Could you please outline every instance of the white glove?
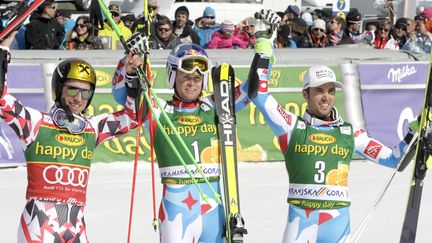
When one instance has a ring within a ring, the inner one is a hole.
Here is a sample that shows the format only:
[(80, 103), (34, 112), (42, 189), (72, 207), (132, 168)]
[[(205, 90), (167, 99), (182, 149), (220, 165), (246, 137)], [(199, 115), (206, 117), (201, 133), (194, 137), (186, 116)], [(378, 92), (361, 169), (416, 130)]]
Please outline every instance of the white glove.
[(280, 22), (281, 22), (281, 18), (277, 15), (277, 13), (270, 9), (266, 10), (263, 9), (258, 12), (256, 12), (254, 16), (255, 18), (254, 35), (256, 39), (263, 38), (268, 39), (272, 44), (277, 35), (277, 28)]
[(130, 37), (126, 43), (126, 45), (129, 51), (136, 55), (140, 55), (143, 59), (147, 56), (149, 55), (149, 42), (147, 38), (144, 33), (136, 32)]

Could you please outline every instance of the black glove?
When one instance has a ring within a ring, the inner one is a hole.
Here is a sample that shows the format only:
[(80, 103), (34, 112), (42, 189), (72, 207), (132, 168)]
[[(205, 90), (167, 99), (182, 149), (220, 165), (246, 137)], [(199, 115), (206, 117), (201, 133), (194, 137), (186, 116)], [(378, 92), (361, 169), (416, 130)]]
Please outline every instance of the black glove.
[(0, 97), (3, 93), (4, 87), (6, 77), (7, 69), (9, 61), (9, 56), (8, 51), (4, 50), (5, 49), (0, 49)]

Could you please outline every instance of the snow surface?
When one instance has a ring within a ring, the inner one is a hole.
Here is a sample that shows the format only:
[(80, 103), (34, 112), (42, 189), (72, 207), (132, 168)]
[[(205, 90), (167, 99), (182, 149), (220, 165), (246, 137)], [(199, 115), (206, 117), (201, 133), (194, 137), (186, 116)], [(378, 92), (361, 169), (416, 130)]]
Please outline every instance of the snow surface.
[[(288, 180), (284, 164), (280, 162), (265, 162), (261, 163), (239, 163), (240, 194), (241, 198), (241, 210), (244, 217), (249, 234), (245, 236), (245, 243), (266, 243), (281, 242), (287, 215), (287, 205), (286, 201)], [(88, 188), (86, 214), (87, 229), (90, 241), (94, 243), (112, 243), (127, 242), (127, 237), (133, 164), (128, 162), (107, 164), (103, 163), (93, 164)], [(396, 175), (396, 177), (358, 242), (399, 242), (400, 233), (404, 216), (412, 168), (410, 165), (405, 171)], [(355, 161), (351, 164), (350, 185), (352, 202), (351, 213), (351, 229), (352, 235), (363, 218), (364, 218), (393, 170), (369, 162), (361, 161)], [(26, 167), (20, 167), (9, 169), (0, 169), (0, 241), (5, 243), (16, 242), (16, 234), (20, 215), (25, 204), (26, 176)], [(150, 164), (140, 162), (138, 168), (137, 183), (131, 242), (144, 242), (149, 243), (158, 242), (158, 233), (153, 231), (151, 224), (153, 217), (151, 195), (151, 185)], [(432, 210), (430, 206), (432, 197), (432, 175), (428, 175), (425, 180), (421, 213), (418, 226), (417, 242), (431, 242), (430, 235), (427, 230), (432, 224)], [(157, 208), (159, 204), (161, 186), (157, 175)]]

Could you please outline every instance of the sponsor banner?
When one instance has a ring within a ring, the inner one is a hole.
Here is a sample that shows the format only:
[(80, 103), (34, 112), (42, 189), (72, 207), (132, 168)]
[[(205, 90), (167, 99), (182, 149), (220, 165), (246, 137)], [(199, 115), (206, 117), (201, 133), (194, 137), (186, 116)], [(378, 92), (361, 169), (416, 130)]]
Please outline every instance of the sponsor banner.
[[(417, 63), (413, 64), (397, 64), (393, 65), (383, 64), (358, 64), (360, 78), (360, 82), (362, 86), (361, 95), (363, 106), (366, 128), (369, 135), (381, 141), (386, 145), (391, 147), (396, 146), (406, 133), (408, 124), (412, 120), (419, 114), (423, 102), (425, 81), (428, 73), (427, 69), (428, 67), (427, 63)], [(409, 84), (417, 86), (410, 87), (404, 86)]]
[[(236, 114), (237, 122), (237, 145), (239, 161), (283, 161), (283, 156), (279, 149), (278, 140), (273, 134), (261, 114), (251, 102), (246, 108)], [(307, 107), (300, 91), (303, 85), (303, 76), (309, 66), (297, 67), (277, 67), (272, 68), (268, 85), (272, 94), (282, 107), (296, 115), (302, 115)], [(96, 150), (92, 161), (98, 162), (133, 161), (136, 147), (136, 129), (123, 136), (103, 143)], [(122, 109), (122, 106), (116, 103), (111, 94), (105, 92), (111, 89), (111, 80), (115, 67), (96, 67), (98, 83), (95, 96), (88, 110), (88, 115), (114, 112)], [(13, 84), (8, 86), (16, 88), (17, 92), (25, 91), (29, 88), (43, 88), (42, 74), (39, 66), (23, 66), (27, 69), (14, 69), (12, 64), (9, 78)], [(22, 147), (15, 134), (6, 124), (2, 122), (1, 127), (10, 142), (2, 147), (13, 148), (14, 152), (12, 158), (8, 152), (12, 150), (0, 148), (0, 163), (11, 161), (16, 162), (25, 161), (22, 151)], [(158, 67), (152, 67), (152, 80), (159, 97), (165, 99), (172, 99), (172, 90), (167, 90), (167, 78), (165, 66)], [(25, 105), (41, 111), (45, 110), (45, 100), (43, 94), (32, 94), (15, 95)], [(150, 146), (145, 132), (141, 137), (138, 150), (140, 155), (139, 160), (150, 161)], [(248, 77), (249, 67), (235, 67), (236, 77), (236, 82), (240, 83)], [(343, 100), (343, 92), (338, 92), (336, 104), (335, 104), (342, 116), (345, 114)], [(341, 80), (339, 68), (334, 68), (338, 80)], [(212, 93), (212, 86), (210, 82), (206, 95)]]
[(428, 72), (428, 63), (422, 62), (424, 63), (410, 63), (388, 64), (359, 64), (358, 67), (360, 79), (362, 85), (385, 84), (425, 84), (425, 79)]
[(300, 199), (319, 200), (342, 201), (350, 201), (350, 197), (348, 187), (344, 186), (322, 185), (300, 184), (296, 184), (290, 183), (289, 188), (289, 193), (288, 197), (291, 199)]

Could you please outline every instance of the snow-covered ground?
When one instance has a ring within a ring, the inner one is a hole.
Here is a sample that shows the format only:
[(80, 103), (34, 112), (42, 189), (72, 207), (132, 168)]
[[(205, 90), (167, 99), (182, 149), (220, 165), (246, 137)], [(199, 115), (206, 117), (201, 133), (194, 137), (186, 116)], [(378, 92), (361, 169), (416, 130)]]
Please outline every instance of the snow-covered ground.
[[(281, 242), (287, 214), (287, 206), (286, 201), (288, 180), (283, 162), (274, 163), (240, 163), (239, 168), (241, 203), (241, 209), (244, 216), (249, 233), (245, 239), (245, 243), (274, 243)], [(127, 236), (133, 163), (115, 163), (111, 164), (95, 163), (92, 167), (87, 198), (86, 219), (88, 234), (92, 243), (113, 243), (126, 242)], [(358, 242), (371, 242), (390, 243), (399, 242), (399, 238), (406, 205), (410, 175), (412, 171), (411, 165), (403, 173), (397, 174), (395, 179)], [(351, 213), (351, 229), (353, 233), (370, 208), (380, 191), (383, 185), (391, 174), (392, 170), (365, 161), (356, 161), (351, 164), (350, 181), (352, 202)], [(0, 169), (0, 242), (10, 243), (16, 241), (16, 233), (21, 212), (25, 203), (26, 171), (24, 167), (9, 169)], [(158, 233), (154, 232), (151, 223), (153, 217), (151, 196), (150, 169), (149, 163), (139, 163), (131, 242), (139, 242), (154, 243), (158, 242)], [(417, 242), (422, 243), (431, 242), (430, 235), (428, 229), (432, 223), (432, 210), (430, 206), (432, 199), (432, 175), (426, 176), (421, 212), (418, 229)], [(157, 197), (160, 198), (160, 183), (157, 181)]]

